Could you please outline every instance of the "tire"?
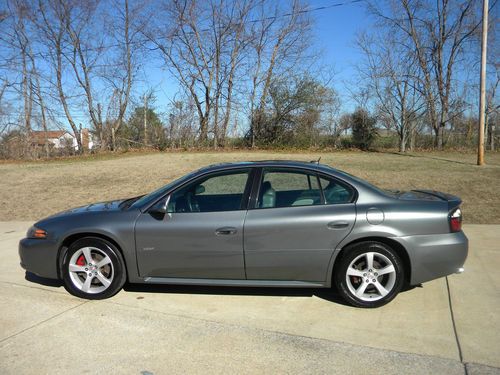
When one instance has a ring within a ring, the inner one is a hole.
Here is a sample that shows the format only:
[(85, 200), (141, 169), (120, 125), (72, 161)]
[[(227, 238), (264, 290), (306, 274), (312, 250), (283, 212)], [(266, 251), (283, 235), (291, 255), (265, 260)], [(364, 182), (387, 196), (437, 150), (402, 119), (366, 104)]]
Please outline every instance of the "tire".
[(394, 250), (387, 245), (379, 242), (366, 241), (354, 244), (344, 249), (340, 262), (334, 271), (334, 283), (338, 291), (345, 301), (354, 307), (373, 308), (382, 306), (393, 300), (403, 287), (405, 278), (403, 264), (400, 258)]
[(125, 265), (121, 254), (115, 246), (109, 242), (100, 238), (92, 237), (85, 237), (72, 243), (65, 255), (62, 267), (62, 275), (65, 287), (67, 291), (75, 296), (86, 299), (95, 300), (108, 298), (116, 294), (123, 286), (126, 280), (126, 276)]

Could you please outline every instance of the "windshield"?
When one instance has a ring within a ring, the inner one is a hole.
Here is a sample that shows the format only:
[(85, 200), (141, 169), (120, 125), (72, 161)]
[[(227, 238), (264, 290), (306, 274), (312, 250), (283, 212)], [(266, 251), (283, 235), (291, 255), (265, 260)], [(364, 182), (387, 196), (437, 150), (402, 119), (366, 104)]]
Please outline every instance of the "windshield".
[(134, 202), (131, 206), (133, 208), (139, 208), (149, 203), (151, 203), (157, 200), (167, 193), (170, 189), (179, 184), (190, 179), (196, 175), (199, 171), (195, 171), (188, 174), (167, 184), (152, 192), (143, 196), (139, 199)]

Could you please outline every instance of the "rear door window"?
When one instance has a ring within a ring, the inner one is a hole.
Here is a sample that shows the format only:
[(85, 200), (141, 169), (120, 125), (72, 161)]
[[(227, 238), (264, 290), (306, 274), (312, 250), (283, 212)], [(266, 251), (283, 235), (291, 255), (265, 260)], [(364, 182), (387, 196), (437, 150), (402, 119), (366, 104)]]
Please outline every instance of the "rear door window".
[(342, 204), (349, 203), (353, 202), (355, 196), (355, 192), (353, 188), (346, 184), (341, 182), (337, 179), (320, 176), (322, 177), (319, 178), (325, 201), (326, 204)]
[(318, 177), (314, 174), (301, 171), (268, 168), (270, 169), (264, 169), (258, 196), (257, 208), (273, 208), (284, 207), (307, 206), (318, 205), (322, 204), (322, 200), (320, 186), (318, 181)]

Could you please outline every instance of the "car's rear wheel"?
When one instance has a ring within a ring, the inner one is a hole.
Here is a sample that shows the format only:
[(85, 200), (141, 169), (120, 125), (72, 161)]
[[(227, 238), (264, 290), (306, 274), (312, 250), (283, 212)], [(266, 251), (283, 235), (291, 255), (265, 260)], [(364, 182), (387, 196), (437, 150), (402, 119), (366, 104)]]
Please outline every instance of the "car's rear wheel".
[(334, 271), (335, 272), (334, 279), (337, 289), (343, 298), (352, 305), (358, 307), (372, 308), (384, 305), (391, 301), (401, 291), (404, 281), (404, 268), (401, 260), (397, 253), (391, 248), (385, 244), (377, 242), (368, 241), (354, 244), (344, 250), (340, 262)]
[(78, 240), (71, 244), (65, 256), (63, 264), (62, 275), (66, 289), (72, 294), (79, 297), (89, 299), (102, 299), (110, 297), (117, 293), (125, 283), (126, 277), (124, 262), (120, 253), (112, 243), (99, 238), (87, 237)]

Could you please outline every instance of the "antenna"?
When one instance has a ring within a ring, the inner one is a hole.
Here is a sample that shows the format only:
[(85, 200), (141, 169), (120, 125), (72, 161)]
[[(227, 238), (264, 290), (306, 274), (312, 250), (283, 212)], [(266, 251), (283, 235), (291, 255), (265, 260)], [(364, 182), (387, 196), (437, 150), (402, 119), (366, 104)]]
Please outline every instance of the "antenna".
[(319, 165), (320, 159), (321, 161), (321, 155), (317, 160), (313, 160), (309, 162), (311, 163), (315, 163)]

